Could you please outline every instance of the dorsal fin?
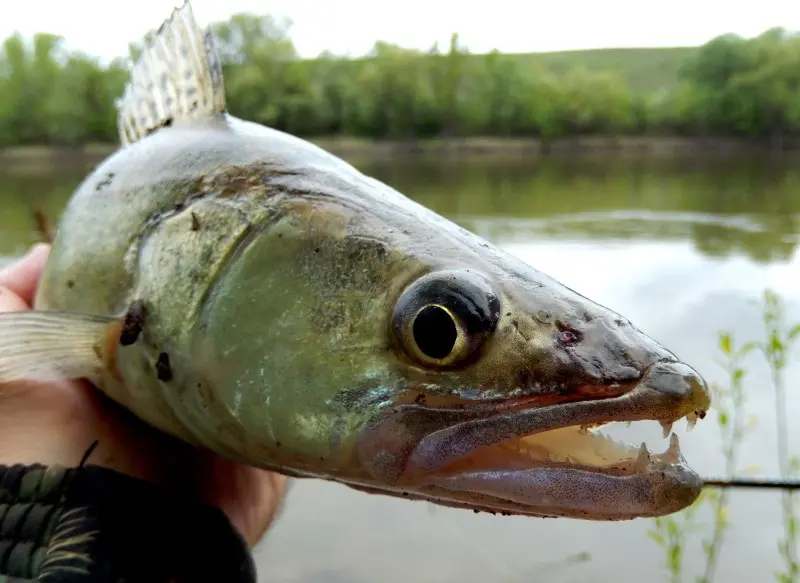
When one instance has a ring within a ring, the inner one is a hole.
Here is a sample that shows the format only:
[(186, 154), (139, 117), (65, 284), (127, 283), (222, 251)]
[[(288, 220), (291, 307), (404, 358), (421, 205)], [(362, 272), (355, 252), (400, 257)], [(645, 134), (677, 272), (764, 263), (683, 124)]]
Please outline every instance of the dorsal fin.
[(221, 64), (210, 28), (203, 31), (196, 23), (189, 0), (185, 0), (146, 42), (142, 53), (130, 72), (130, 78), (121, 97), (116, 103), (118, 114), (118, 131), (122, 147), (127, 146), (163, 127), (189, 120), (207, 117), (224, 112), (226, 107), (224, 85)]

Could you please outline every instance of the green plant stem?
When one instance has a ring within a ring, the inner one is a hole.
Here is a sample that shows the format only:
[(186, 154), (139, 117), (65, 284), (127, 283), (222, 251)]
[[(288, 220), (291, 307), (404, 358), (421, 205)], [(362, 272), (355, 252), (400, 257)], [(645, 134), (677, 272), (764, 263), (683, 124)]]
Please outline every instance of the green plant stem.
[[(711, 501), (714, 515), (714, 525), (711, 539), (706, 550), (706, 564), (703, 576), (699, 579), (700, 583), (710, 583), (715, 579), (719, 556), (724, 542), (724, 536), (728, 525), (725, 511), (728, 506), (729, 490), (723, 490)], [(730, 372), (733, 405), (731, 415), (731, 428), (729, 438), (723, 445), (723, 451), (725, 459), (725, 473), (730, 476), (735, 474), (737, 466), (739, 446), (744, 433), (744, 427), (742, 421), (743, 398), (741, 394), (741, 388), (735, 377), (732, 366)]]
[[(788, 421), (786, 415), (786, 395), (781, 368), (776, 363), (772, 368), (772, 378), (775, 394), (777, 445), (779, 460), (779, 470), (782, 478), (790, 477), (790, 459), (788, 429)], [(794, 492), (784, 490), (781, 494), (781, 503), (784, 527), (784, 540), (781, 544), (787, 570), (786, 575), (786, 582), (796, 582), (800, 573), (800, 566), (797, 555), (797, 538), (796, 527), (792, 526), (796, 519), (794, 505)]]
[[(792, 471), (792, 460), (789, 448), (789, 436), (784, 378), (783, 374), (786, 366), (792, 342), (796, 336), (796, 328), (791, 330), (784, 337), (783, 322), (783, 306), (780, 298), (768, 289), (764, 295), (764, 323), (766, 330), (766, 337), (762, 349), (769, 364), (775, 396), (776, 428), (778, 462), (781, 478), (788, 478)], [(784, 532), (784, 537), (777, 547), (786, 567), (785, 572), (776, 574), (780, 583), (796, 583), (800, 574), (800, 565), (797, 558), (797, 518), (795, 514), (793, 492), (784, 490), (781, 497), (781, 504)]]

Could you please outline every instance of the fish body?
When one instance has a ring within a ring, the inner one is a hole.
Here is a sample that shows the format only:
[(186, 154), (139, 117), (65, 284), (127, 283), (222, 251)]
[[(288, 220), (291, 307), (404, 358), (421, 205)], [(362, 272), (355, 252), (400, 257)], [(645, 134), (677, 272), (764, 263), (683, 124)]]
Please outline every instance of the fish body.
[(82, 181), (63, 212), (32, 312), (0, 315), (0, 383), (21, 379), (85, 378), (147, 423), (185, 441), (248, 464), (296, 476), (334, 480), (368, 492), (426, 500), (443, 505), (527, 515), (612, 520), (669, 514), (690, 504), (698, 496), (702, 482), (683, 460), (674, 434), (664, 455), (616, 442), (585, 427), (615, 421), (657, 420), (666, 427), (682, 417), (701, 418), (711, 405), (707, 385), (696, 372), (622, 316), (594, 302), (307, 141), (230, 115), (225, 109), (223, 81), (211, 34), (196, 27), (188, 1), (160, 28), (138, 62), (119, 108), (122, 146)]

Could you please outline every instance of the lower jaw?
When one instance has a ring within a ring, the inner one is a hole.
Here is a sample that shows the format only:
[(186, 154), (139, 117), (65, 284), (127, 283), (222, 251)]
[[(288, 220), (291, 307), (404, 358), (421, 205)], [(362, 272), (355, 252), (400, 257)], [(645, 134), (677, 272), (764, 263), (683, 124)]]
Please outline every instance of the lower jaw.
[[(651, 454), (644, 445), (639, 449), (619, 443), (599, 435), (591, 435), (576, 427), (568, 427), (482, 448), (424, 477), (413, 489), (438, 497), (437, 503), (495, 512), (541, 516), (559, 516), (593, 520), (619, 520), (666, 515), (680, 510), (691, 504), (699, 495), (702, 485), (700, 478), (688, 468), (681, 456), (676, 435), (671, 436), (670, 445), (663, 454)], [(569, 451), (569, 446), (576, 447), (582, 446), (595, 448)]]
[(435, 478), (419, 490), (423, 497), (440, 504), (509, 515), (523, 515), (545, 517), (560, 517), (599, 521), (612, 521), (663, 516), (679, 511), (693, 503), (700, 494), (701, 482), (689, 469), (675, 484), (668, 484), (662, 479), (647, 475), (611, 475), (576, 469), (553, 468), (541, 468), (520, 472), (476, 472), (455, 476)]

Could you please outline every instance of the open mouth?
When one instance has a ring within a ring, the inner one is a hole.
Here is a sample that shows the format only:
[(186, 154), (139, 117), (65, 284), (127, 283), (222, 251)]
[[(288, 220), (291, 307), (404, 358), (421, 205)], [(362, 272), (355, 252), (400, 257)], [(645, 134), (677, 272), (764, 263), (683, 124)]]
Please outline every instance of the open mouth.
[[(664, 437), (670, 439), (663, 453), (651, 452), (643, 441), (639, 446), (615, 439), (599, 430), (600, 423), (593, 427), (581, 426), (571, 426), (554, 429), (528, 436), (513, 438), (498, 444), (481, 447), (467, 455), (454, 461), (434, 473), (438, 476), (451, 476), (473, 471), (509, 470), (531, 470), (540, 467), (553, 467), (557, 466), (607, 474), (611, 476), (630, 476), (654, 470), (661, 470), (684, 462), (677, 434), (671, 432), (672, 423), (662, 423)], [(687, 428), (691, 429), (698, 419), (705, 416), (705, 412), (693, 413), (686, 416)]]
[[(690, 505), (700, 493), (703, 481), (687, 465), (681, 453), (678, 438), (672, 431), (673, 423), (685, 417), (690, 428), (703, 417), (710, 406), (708, 389), (703, 380), (689, 367), (679, 362), (664, 362), (653, 365), (636, 385), (618, 396), (569, 402), (536, 407), (529, 404), (518, 409), (486, 414), (452, 423), (442, 418), (418, 439), (407, 457), (397, 485), (448, 499), (456, 505), (520, 514), (613, 520), (669, 514)], [(661, 454), (649, 451), (645, 444), (635, 445), (616, 440), (597, 428), (611, 422), (641, 422), (646, 420), (659, 422), (669, 443)], [(436, 407), (426, 408), (426, 414), (435, 419)]]
[[(621, 520), (670, 514), (688, 506), (698, 497), (702, 487), (702, 480), (687, 465), (681, 453), (678, 436), (667, 428), (669, 442), (662, 454), (651, 452), (643, 442), (639, 447), (614, 439), (598, 430), (570, 426), (547, 431), (480, 448), (428, 475), (425, 482), (454, 494), (454, 500), (473, 500), (485, 510), (543, 516), (557, 516), (598, 520)], [(693, 413), (686, 417), (690, 428), (701, 415)]]

